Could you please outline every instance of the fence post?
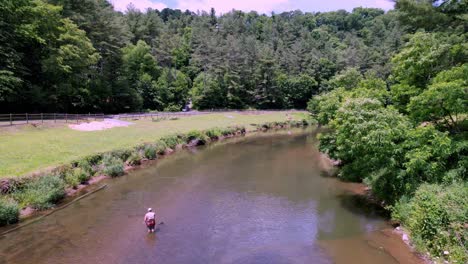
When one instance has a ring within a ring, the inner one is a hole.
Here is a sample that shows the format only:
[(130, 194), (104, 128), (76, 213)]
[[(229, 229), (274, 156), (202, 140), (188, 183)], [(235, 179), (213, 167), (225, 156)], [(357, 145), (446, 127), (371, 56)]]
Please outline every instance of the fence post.
[(67, 113), (65, 114), (66, 124), (68, 121), (68, 114)]
[(26, 113), (26, 118), (27, 123), (28, 125), (29, 121), (28, 113)]
[(12, 118), (12, 113), (10, 113), (10, 125), (13, 125)]
[(54, 123), (56, 123), (56, 113), (54, 113)]
[(41, 113), (41, 123), (44, 123), (43, 117), (43, 113)]

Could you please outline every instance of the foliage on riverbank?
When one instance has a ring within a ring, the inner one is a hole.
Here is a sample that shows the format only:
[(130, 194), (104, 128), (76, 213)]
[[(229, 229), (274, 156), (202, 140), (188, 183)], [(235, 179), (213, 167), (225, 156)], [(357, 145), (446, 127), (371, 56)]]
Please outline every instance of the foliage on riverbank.
[(249, 114), (241, 112), (225, 112), (183, 117), (178, 120), (163, 120), (159, 122), (153, 122), (149, 119), (132, 120), (132, 126), (114, 128), (106, 130), (85, 132), (74, 130), (62, 125), (51, 126), (47, 124), (35, 126), (0, 127), (0, 178), (13, 177), (44, 170), (44, 171), (61, 164), (68, 164), (73, 161), (98, 152), (105, 152), (115, 149), (130, 148), (139, 144), (177, 133), (186, 133), (192, 130), (205, 130), (215, 127), (224, 128), (237, 125), (244, 126), (249, 130), (256, 128), (250, 124), (258, 124), (267, 122), (284, 121), (289, 117), (300, 119), (304, 119), (304, 112), (275, 111), (256, 114)]
[[(5, 194), (0, 197), (0, 226), (17, 222), (19, 217), (19, 209), (28, 206), (38, 210), (50, 209), (66, 195), (66, 188), (75, 188), (80, 184), (86, 184), (93, 176), (102, 175), (117, 177), (125, 174), (125, 166), (135, 166), (140, 164), (144, 160), (157, 159), (158, 155), (164, 155), (173, 152), (176, 148), (191, 147), (199, 145), (203, 145), (213, 141), (216, 141), (223, 137), (229, 137), (237, 135), (242, 135), (247, 132), (244, 126), (235, 126), (224, 128), (213, 128), (205, 130), (193, 130), (183, 134), (175, 134), (166, 136), (161, 138), (155, 142), (150, 142), (131, 148), (110, 151), (91, 155), (66, 165), (55, 168), (52, 173), (33, 177), (19, 178), (11, 179), (11, 184), (12, 188), (3, 190)], [(288, 121), (275, 123), (277, 126), (268, 125), (269, 128), (304, 127), (310, 125), (307, 120), (296, 121), (292, 120)], [(257, 127), (266, 127), (262, 125)]]
[[(417, 32), (409, 36), (409, 41), (392, 59), (392, 75), (386, 80), (379, 78), (372, 72), (362, 73), (355, 69), (348, 69), (333, 77), (328, 91), (312, 98), (307, 108), (321, 124), (329, 126), (332, 132), (320, 135), (320, 149), (332, 158), (340, 161), (339, 177), (344, 180), (364, 182), (371, 187), (372, 191), (392, 212), (393, 218), (397, 220), (411, 233), (414, 243), (421, 252), (429, 252), (432, 256), (455, 263), (466, 263), (468, 259), (467, 247), (468, 239), (467, 232), (468, 214), (467, 210), (468, 126), (468, 72), (466, 40), (468, 36), (462, 27), (453, 27), (454, 14), (429, 4), (406, 1), (411, 7), (399, 5), (402, 16), (410, 14), (416, 19), (424, 19), (415, 10), (422, 8), (446, 18), (447, 27), (435, 27), (425, 32)], [(401, 20), (411, 28), (413, 22)]]
[(421, 186), (416, 192), (413, 198), (409, 201), (403, 200), (396, 204), (392, 217), (397, 220), (402, 222), (411, 232), (413, 244), (421, 251), (427, 251), (436, 256), (443, 252), (444, 258), (453, 262), (466, 263), (468, 254), (466, 244), (468, 241), (468, 231), (466, 226), (466, 222), (468, 214), (468, 182), (458, 184), (453, 184), (445, 186), (435, 184), (431, 185), (426, 184)]

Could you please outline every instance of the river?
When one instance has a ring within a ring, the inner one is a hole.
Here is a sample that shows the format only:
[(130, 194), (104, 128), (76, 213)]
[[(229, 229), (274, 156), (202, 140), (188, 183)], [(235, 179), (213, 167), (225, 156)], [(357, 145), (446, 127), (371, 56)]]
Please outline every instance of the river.
[[(386, 219), (356, 199), (353, 191), (358, 185), (340, 182), (336, 178), (323, 176), (321, 156), (314, 146), (315, 136), (308, 131), (291, 134), (260, 135), (218, 143), (205, 147), (179, 152), (120, 178), (107, 180), (108, 187), (32, 224), (4, 236), (0, 238), (0, 263), (351, 263), (419, 263), (418, 259), (409, 250), (391, 231)], [(148, 234), (142, 220), (148, 207), (154, 208), (161, 224), (155, 234)]]

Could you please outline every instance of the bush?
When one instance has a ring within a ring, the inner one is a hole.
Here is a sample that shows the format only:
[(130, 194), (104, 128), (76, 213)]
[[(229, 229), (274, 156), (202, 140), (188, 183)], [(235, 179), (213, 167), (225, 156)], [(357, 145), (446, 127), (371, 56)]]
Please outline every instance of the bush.
[(162, 155), (164, 154), (166, 149), (167, 149), (167, 146), (165, 142), (161, 140), (156, 143), (156, 150), (157, 154)]
[(99, 164), (101, 161), (103, 157), (103, 154), (101, 153), (96, 154), (90, 155), (84, 158), (80, 161), (78, 162), (78, 166), (80, 166), (80, 163), (86, 163), (90, 166), (94, 166)]
[(19, 218), (19, 208), (18, 204), (14, 201), (7, 199), (4, 198), (0, 199), (0, 226), (11, 224), (18, 222)]
[(133, 150), (131, 149), (123, 149), (119, 150), (115, 150), (108, 153), (105, 155), (110, 155), (117, 158), (121, 160), (126, 160), (130, 157), (133, 152)]
[(77, 167), (81, 169), (83, 172), (87, 174), (88, 179), (94, 175), (96, 171), (95, 170), (92, 165), (91, 165), (89, 161), (85, 160), (80, 160), (77, 165)]
[(213, 139), (217, 139), (222, 135), (222, 131), (218, 128), (211, 128), (213, 129), (209, 129), (205, 131), (205, 134), (208, 138)]
[(131, 166), (141, 165), (141, 156), (138, 150), (135, 150), (126, 161), (127, 164)]
[(203, 132), (195, 130), (194, 130), (187, 132), (186, 142), (189, 143), (193, 140), (198, 140), (203, 144), (205, 144), (208, 140), (208, 138)]
[(184, 143), (185, 143), (184, 137), (181, 135), (170, 135), (163, 137), (159, 140), (162, 141), (166, 146), (167, 147), (173, 149), (178, 145)]
[(157, 155), (157, 151), (156, 146), (152, 145), (146, 145), (143, 150), (143, 156), (148, 159), (153, 160), (151, 159), (156, 159)]
[(80, 182), (76, 176), (72, 172), (65, 175), (64, 179), (66, 184), (71, 187), (75, 189), (76, 189)]
[(171, 104), (170, 105), (164, 108), (164, 112), (177, 112), (181, 111), (181, 107), (177, 105)]
[[(87, 182), (92, 176), (94, 174), (94, 170), (88, 165), (86, 166), (83, 164), (81, 165), (85, 168), (80, 167), (70, 170), (64, 175), (62, 177), (67, 185), (73, 188), (75, 188), (80, 184)], [(86, 161), (85, 164), (87, 164)]]
[(103, 165), (102, 171), (103, 173), (112, 177), (115, 177), (120, 176), (124, 174), (124, 165), (123, 161), (111, 155), (105, 155), (102, 161), (102, 167)]
[[(451, 262), (463, 263), (467, 263), (468, 259), (465, 246), (468, 241), (468, 232), (464, 226), (467, 221), (468, 213), (468, 183), (461, 183), (447, 186), (426, 184), (421, 186), (416, 192), (412, 199), (401, 199), (393, 208), (392, 217), (402, 223), (411, 233), (412, 239), (417, 248), (420, 250), (428, 251), (434, 256), (442, 257)], [(444, 255), (444, 251), (449, 251), (448, 255)]]
[(13, 197), (23, 206), (28, 205), (39, 210), (51, 208), (57, 202), (65, 196), (65, 181), (58, 176), (46, 175), (48, 176), (43, 176), (26, 184), (23, 189), (17, 191), (13, 193)]

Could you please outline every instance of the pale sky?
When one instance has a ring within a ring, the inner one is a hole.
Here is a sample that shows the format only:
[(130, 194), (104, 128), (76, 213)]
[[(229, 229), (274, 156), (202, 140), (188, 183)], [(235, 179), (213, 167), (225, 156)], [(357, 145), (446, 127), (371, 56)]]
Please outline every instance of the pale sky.
[(167, 7), (175, 9), (180, 9), (184, 11), (188, 9), (195, 12), (204, 10), (209, 11), (213, 6), (218, 13), (226, 13), (233, 9), (245, 11), (249, 11), (254, 10), (260, 13), (265, 13), (269, 14), (273, 11), (277, 13), (284, 11), (299, 10), (310, 12), (318, 12), (331, 11), (340, 9), (344, 9), (350, 11), (356, 7), (371, 7), (380, 8), (386, 10), (392, 9), (394, 4), (391, 0), (234, 0), (230, 1), (222, 0), (108, 0), (113, 4), (116, 10), (125, 11), (130, 2), (137, 8), (144, 12), (147, 8), (160, 9)]

